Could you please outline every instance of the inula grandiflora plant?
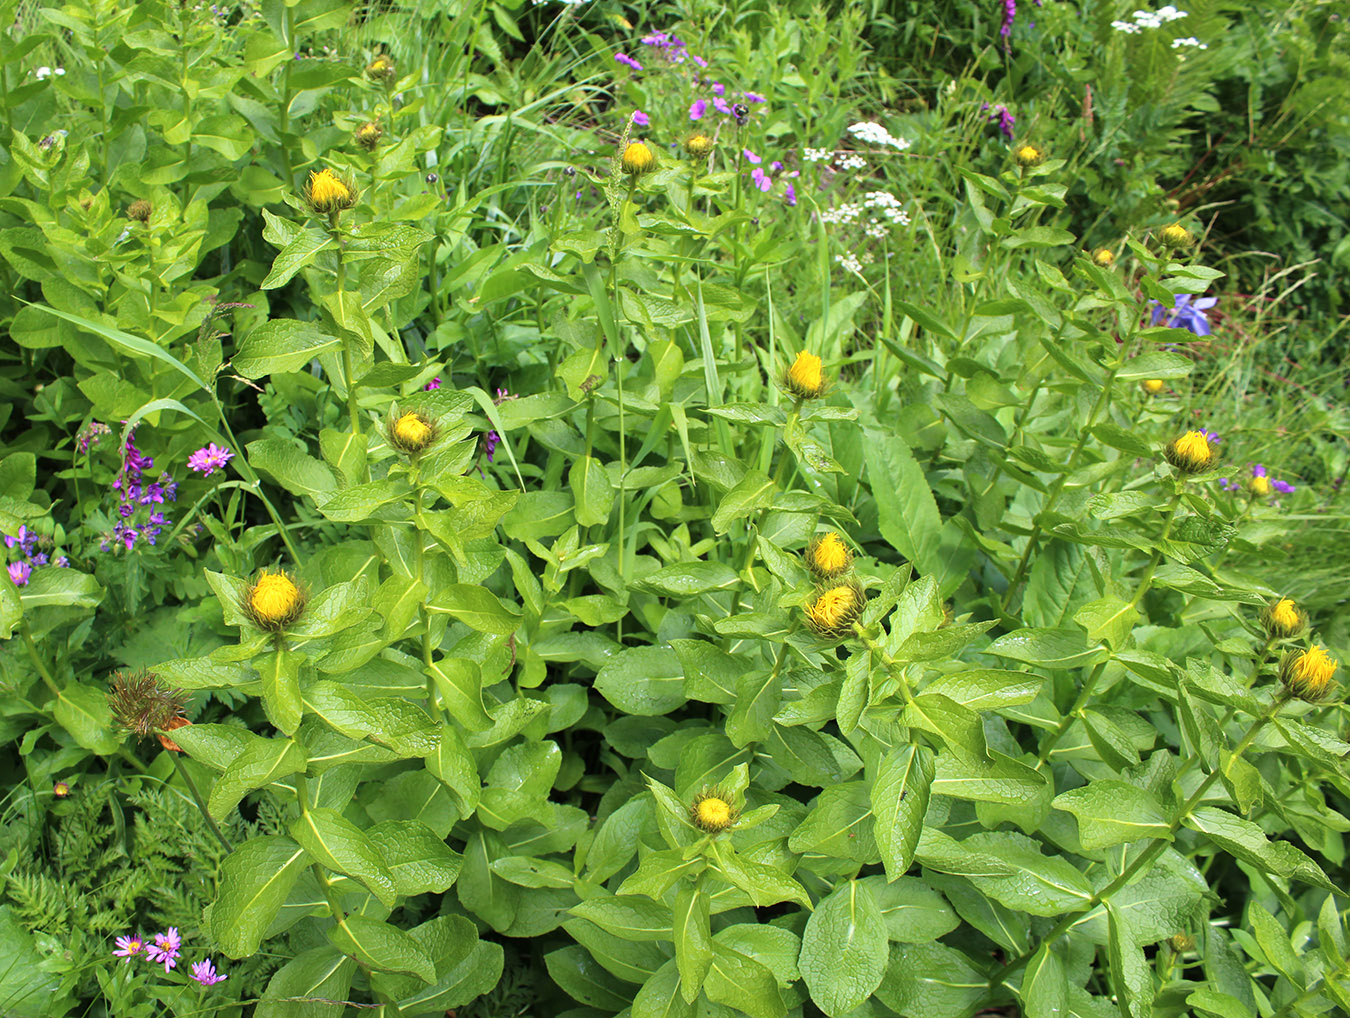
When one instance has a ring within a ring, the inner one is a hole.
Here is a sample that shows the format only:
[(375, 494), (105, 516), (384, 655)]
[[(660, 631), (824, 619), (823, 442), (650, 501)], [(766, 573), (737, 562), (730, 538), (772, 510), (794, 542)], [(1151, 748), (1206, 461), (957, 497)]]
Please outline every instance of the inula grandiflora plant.
[[(601, 4), (358, 6), (338, 0), (211, 6), (101, 1), (59, 7), (0, 0), (0, 310), (8, 341), (0, 347), (0, 661), (10, 790), (0, 824), (0, 1012), (31, 1018), (191, 1016), (957, 1018), (978, 1014), (1297, 1018), (1350, 1011), (1347, 947), (1346, 528), (1343, 322), (1312, 316), (1334, 290), (1332, 168), (1324, 153), (1348, 144), (1342, 104), (1304, 80), (1345, 68), (1345, 28), (1316, 3), (1141, 11), (1062, 3), (913, 4), (872, 21), (861, 6), (695, 4), (624, 11)], [(1300, 189), (1273, 186), (1290, 161), (1307, 171)]]

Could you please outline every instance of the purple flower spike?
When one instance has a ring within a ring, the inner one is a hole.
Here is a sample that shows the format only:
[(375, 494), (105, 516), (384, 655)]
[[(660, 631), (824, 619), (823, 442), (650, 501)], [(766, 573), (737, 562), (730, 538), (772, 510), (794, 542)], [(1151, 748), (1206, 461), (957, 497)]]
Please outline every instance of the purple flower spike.
[(721, 113), (728, 116), (732, 115), (732, 110), (729, 104), (721, 97), (716, 97), (713, 101), (713, 105), (716, 110)]
[(762, 192), (766, 192), (770, 190), (772, 186), (772, 182), (768, 175), (762, 169), (757, 167), (751, 174), (752, 179), (758, 189)]
[(725, 86), (719, 82), (714, 82), (711, 87), (714, 96), (721, 97), (725, 95)]
[(210, 959), (206, 959), (192, 964), (192, 978), (204, 987), (209, 987), (226, 979), (226, 975), (218, 973)]
[(749, 149), (743, 149), (743, 154), (746, 160), (753, 165), (758, 165), (762, 162), (761, 158)]
[(1261, 464), (1257, 463), (1252, 465), (1251, 470), (1253, 477), (1267, 477), (1267, 469)]
[(784, 199), (786, 204), (791, 207), (797, 205), (797, 199), (794, 186), (789, 182), (785, 188)]
[(218, 469), (223, 469), (228, 462), (234, 457), (234, 453), (227, 448), (211, 443), (192, 454), (188, 460), (188, 468), (205, 476), (209, 476)]
[(627, 66), (636, 71), (641, 71), (644, 69), (642, 64), (637, 60), (622, 53), (615, 53), (615, 61)]
[(751, 92), (744, 92), (743, 95), (746, 101), (753, 104), (766, 102), (766, 97), (757, 93)]

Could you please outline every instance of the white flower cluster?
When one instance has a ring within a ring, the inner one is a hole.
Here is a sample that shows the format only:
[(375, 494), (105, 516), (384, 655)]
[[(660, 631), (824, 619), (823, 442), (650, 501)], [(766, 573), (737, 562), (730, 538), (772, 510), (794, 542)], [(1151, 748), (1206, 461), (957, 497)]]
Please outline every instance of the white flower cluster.
[(1121, 21), (1113, 21), (1112, 26), (1115, 30), (1134, 35), (1144, 29), (1157, 29), (1167, 22), (1183, 18), (1188, 16), (1188, 12), (1178, 10), (1171, 5), (1167, 5), (1154, 12), (1142, 10), (1136, 10), (1133, 14), (1133, 22)]
[(905, 139), (894, 137), (880, 124), (868, 122), (861, 122), (850, 125), (847, 131), (860, 141), (879, 146), (886, 145), (901, 151), (908, 149), (912, 143)]
[(845, 170), (860, 170), (864, 168), (868, 165), (866, 159), (856, 153), (847, 153), (840, 158), (839, 163), (840, 167)]
[(808, 148), (805, 149), (804, 158), (809, 162), (816, 162), (825, 161), (831, 159), (833, 155), (832, 151), (827, 149)]
[(54, 69), (46, 66), (40, 66), (34, 70), (34, 76), (39, 80), (43, 80), (53, 75), (62, 76), (66, 73), (64, 69), (59, 67)]
[(857, 221), (862, 211), (862, 206), (856, 203), (846, 203), (820, 212), (820, 218), (823, 223), (834, 225), (845, 224), (851, 224)]
[(843, 255), (836, 254), (834, 257), (835, 261), (847, 271), (860, 275), (862, 274), (862, 265), (855, 253), (850, 253)]
[(1177, 49), (1184, 47), (1195, 48), (1202, 50), (1208, 49), (1207, 44), (1201, 43), (1196, 37), (1190, 37), (1174, 39), (1170, 48)]

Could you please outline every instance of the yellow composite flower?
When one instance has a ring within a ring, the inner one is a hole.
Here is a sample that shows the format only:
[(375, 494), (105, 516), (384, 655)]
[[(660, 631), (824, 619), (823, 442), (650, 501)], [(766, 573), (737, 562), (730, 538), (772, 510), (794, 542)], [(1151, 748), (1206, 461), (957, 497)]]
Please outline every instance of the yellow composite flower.
[(1268, 496), (1271, 492), (1271, 482), (1267, 476), (1261, 475), (1251, 477), (1248, 482), (1248, 490), (1254, 495), (1260, 497)]
[(1091, 261), (1100, 267), (1107, 268), (1111, 267), (1116, 259), (1114, 254), (1109, 248), (1101, 247), (1091, 251)]
[(807, 568), (819, 579), (835, 579), (847, 573), (852, 565), (852, 552), (836, 531), (830, 531), (825, 534), (815, 537), (808, 545), (805, 556)]
[(259, 628), (271, 631), (279, 631), (299, 617), (303, 610), (305, 602), (304, 593), (284, 571), (270, 572), (264, 570), (246, 592), (242, 609)]
[(1045, 153), (1043, 149), (1030, 143), (1023, 143), (1014, 149), (1014, 159), (1018, 166), (1026, 168), (1038, 165), (1045, 161)]
[(1166, 459), (1181, 472), (1193, 474), (1201, 473), (1213, 466), (1217, 457), (1212, 444), (1203, 431), (1189, 431), (1168, 444), (1164, 452)]
[(316, 214), (331, 215), (350, 208), (356, 204), (359, 192), (352, 182), (342, 179), (330, 169), (326, 168), (312, 172), (304, 190), (304, 198)]
[(1283, 658), (1280, 669), (1280, 678), (1291, 695), (1309, 702), (1315, 702), (1326, 697), (1331, 690), (1333, 676), (1339, 663), (1319, 645), (1313, 645), (1310, 649), (1290, 651)]
[(633, 176), (641, 175), (655, 168), (655, 155), (643, 141), (629, 143), (623, 153), (621, 160), (621, 168), (624, 173)]
[(818, 398), (824, 393), (827, 383), (823, 370), (823, 363), (821, 358), (806, 351), (800, 351), (786, 373), (785, 386), (790, 393), (799, 400)]
[(1282, 639), (1296, 636), (1306, 628), (1307, 616), (1298, 606), (1294, 600), (1286, 597), (1266, 606), (1261, 615), (1261, 620), (1268, 634), (1273, 638)]
[(435, 425), (420, 413), (413, 411), (409, 411), (399, 416), (390, 423), (389, 431), (390, 443), (405, 453), (414, 454), (419, 453), (428, 447), (434, 439), (436, 431)]
[(804, 605), (804, 614), (808, 625), (817, 635), (829, 639), (838, 639), (849, 635), (855, 622), (860, 615), (866, 599), (861, 587), (855, 580), (833, 585), (822, 589)]
[(388, 82), (396, 76), (396, 68), (393, 59), (386, 54), (379, 54), (366, 68), (366, 74), (374, 80)]
[(354, 133), (355, 141), (362, 147), (368, 150), (372, 150), (378, 145), (384, 130), (377, 124), (373, 122), (365, 122)]
[(1161, 379), (1146, 379), (1141, 384), (1142, 388), (1148, 395), (1156, 395), (1162, 392), (1165, 387), (1165, 382)]
[(690, 822), (697, 828), (707, 833), (715, 835), (733, 826), (739, 818), (740, 813), (733, 804), (731, 796), (719, 788), (705, 788), (696, 795), (690, 808)]

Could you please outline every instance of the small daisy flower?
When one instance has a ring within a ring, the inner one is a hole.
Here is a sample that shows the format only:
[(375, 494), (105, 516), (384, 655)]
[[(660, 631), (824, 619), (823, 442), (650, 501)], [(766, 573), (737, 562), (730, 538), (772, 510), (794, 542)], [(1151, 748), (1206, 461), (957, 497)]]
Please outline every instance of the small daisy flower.
[(124, 958), (124, 963), (129, 963), (135, 957), (147, 950), (147, 946), (142, 938), (135, 936), (122, 936), (115, 939), (117, 948), (112, 954)]
[(146, 947), (146, 953), (150, 960), (156, 963), (163, 963), (166, 974), (175, 967), (180, 953), (181, 941), (177, 927), (170, 927), (166, 933), (156, 934), (154, 938), (154, 942)]
[(193, 963), (191, 978), (207, 988), (228, 978), (223, 974), (218, 973), (210, 959), (205, 959), (199, 962)]
[(219, 447), (215, 443), (211, 443), (195, 452), (188, 459), (188, 468), (205, 476), (209, 476), (217, 470), (222, 468), (234, 457), (234, 453), (226, 447)]

